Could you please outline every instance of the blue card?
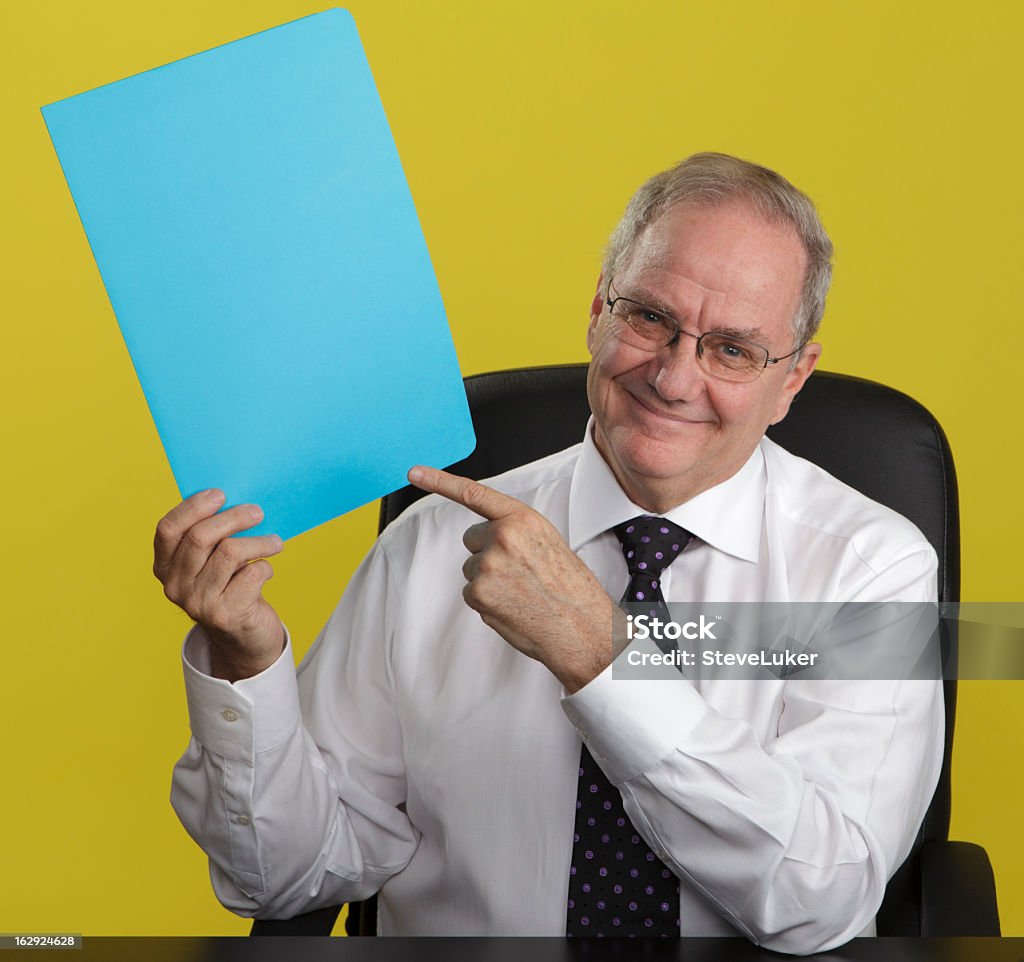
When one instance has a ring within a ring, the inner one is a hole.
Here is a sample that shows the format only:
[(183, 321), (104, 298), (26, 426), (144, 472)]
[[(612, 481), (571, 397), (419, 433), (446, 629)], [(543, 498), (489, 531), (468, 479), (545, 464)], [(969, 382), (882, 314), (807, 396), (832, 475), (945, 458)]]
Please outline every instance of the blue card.
[(211, 486), (225, 489), (229, 503), (258, 502), (266, 519), (249, 533), (277, 533), (286, 539), (406, 484), (405, 473), (414, 462), (442, 466), (466, 456), (475, 444), (466, 398), (436, 278), (387, 121), (351, 15), (334, 8), (46, 106), (42, 112), (182, 497)]

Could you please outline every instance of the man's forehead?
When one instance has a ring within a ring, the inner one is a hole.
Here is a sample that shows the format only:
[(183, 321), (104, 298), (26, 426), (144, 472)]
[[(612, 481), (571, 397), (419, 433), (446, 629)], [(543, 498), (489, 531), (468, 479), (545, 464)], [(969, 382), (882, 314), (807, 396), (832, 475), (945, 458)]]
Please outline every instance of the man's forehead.
[[(691, 310), (697, 305), (702, 305), (704, 309), (723, 310), (730, 298), (729, 293), (705, 287), (684, 276), (667, 272), (652, 265), (646, 270), (631, 269), (624, 279), (629, 292), (624, 289), (618, 292), (666, 313), (674, 314), (684, 310)], [(617, 281), (616, 288), (624, 287)]]
[(807, 256), (794, 228), (765, 220), (747, 204), (739, 201), (713, 207), (685, 203), (669, 209), (644, 229), (615, 280), (616, 289), (625, 296), (627, 285), (633, 292), (630, 296), (672, 315), (700, 315), (700, 319), (713, 318), (716, 324), (743, 320), (746, 327), (768, 322), (779, 312), (789, 320), (801, 287)]

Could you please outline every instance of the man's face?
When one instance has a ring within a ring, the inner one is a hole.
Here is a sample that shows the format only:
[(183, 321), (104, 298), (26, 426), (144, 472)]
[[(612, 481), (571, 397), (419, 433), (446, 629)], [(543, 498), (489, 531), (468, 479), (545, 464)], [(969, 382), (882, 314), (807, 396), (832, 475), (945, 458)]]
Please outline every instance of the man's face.
[[(587, 341), (592, 357), (588, 375), (588, 396), (595, 419), (595, 443), (631, 500), (648, 510), (663, 512), (732, 476), (745, 463), (769, 425), (780, 421), (820, 355), (820, 345), (808, 345), (793, 371), (788, 360), (769, 366), (756, 381), (739, 383), (722, 380), (704, 372), (697, 362), (694, 338), (685, 336), (655, 352), (631, 346), (619, 338), (620, 322), (612, 318), (604, 301), (609, 278), (602, 277), (592, 307)], [(788, 354), (795, 348), (791, 323), (797, 308), (805, 274), (806, 254), (794, 228), (768, 223), (743, 202), (734, 201), (715, 208), (686, 204), (669, 210), (644, 231), (623, 269), (612, 279), (615, 293), (671, 314), (683, 330), (696, 335), (717, 330), (743, 336), (767, 349), (771, 358)]]

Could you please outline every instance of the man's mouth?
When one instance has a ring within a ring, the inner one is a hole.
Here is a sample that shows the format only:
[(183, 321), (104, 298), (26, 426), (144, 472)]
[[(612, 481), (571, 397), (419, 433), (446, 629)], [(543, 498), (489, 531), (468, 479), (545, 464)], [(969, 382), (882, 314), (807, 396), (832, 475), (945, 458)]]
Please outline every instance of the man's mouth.
[(709, 423), (708, 419), (687, 417), (677, 413), (668, 411), (644, 397), (640, 393), (623, 386), (623, 389), (635, 403), (647, 413), (661, 420), (681, 424), (694, 424)]

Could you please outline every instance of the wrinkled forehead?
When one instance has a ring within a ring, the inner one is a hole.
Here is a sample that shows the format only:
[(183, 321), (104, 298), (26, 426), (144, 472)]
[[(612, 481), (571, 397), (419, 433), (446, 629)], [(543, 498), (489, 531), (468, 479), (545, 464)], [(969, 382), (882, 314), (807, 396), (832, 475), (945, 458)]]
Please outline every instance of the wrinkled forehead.
[(762, 330), (776, 336), (788, 331), (800, 301), (807, 255), (793, 227), (767, 221), (745, 204), (728, 204), (713, 208), (684, 205), (669, 210), (645, 228), (616, 273), (614, 281), (617, 292), (664, 311), (680, 321), (707, 326), (728, 326)]

